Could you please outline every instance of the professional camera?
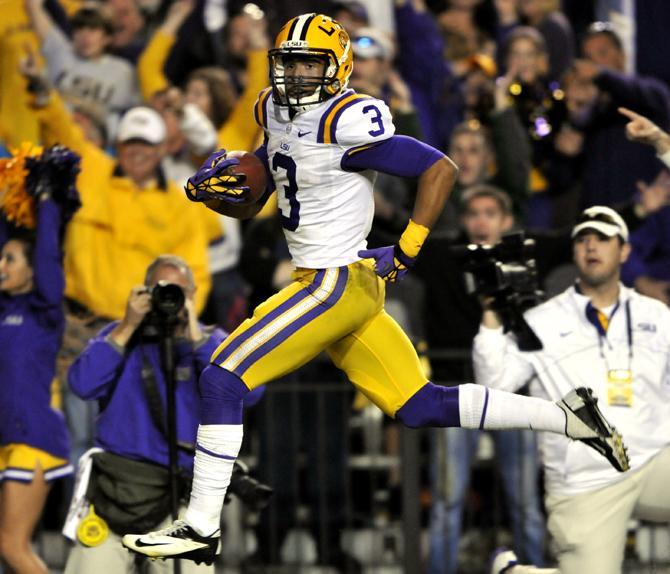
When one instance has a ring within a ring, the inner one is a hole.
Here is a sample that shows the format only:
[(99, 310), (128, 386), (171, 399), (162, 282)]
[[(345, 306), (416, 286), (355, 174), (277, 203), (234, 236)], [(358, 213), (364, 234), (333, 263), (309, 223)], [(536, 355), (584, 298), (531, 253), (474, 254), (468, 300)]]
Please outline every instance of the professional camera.
[(268, 505), (269, 500), (273, 493), (273, 489), (269, 486), (261, 483), (257, 480), (250, 476), (248, 467), (237, 459), (234, 464), (231, 480), (226, 497), (226, 503), (229, 502), (229, 495), (233, 495), (237, 497), (249, 508), (254, 511), (260, 511)]
[(153, 337), (164, 336), (169, 333), (171, 329), (179, 323), (179, 315), (185, 304), (185, 295), (183, 289), (178, 285), (161, 281), (148, 291), (151, 293), (151, 309), (144, 319), (142, 332), (145, 337)]
[(541, 302), (543, 294), (538, 288), (537, 274), (534, 256), (534, 240), (525, 238), (523, 232), (505, 235), (495, 246), (473, 244), (451, 248), (452, 256), (464, 262), (466, 291), (469, 293), (493, 298), (492, 308), (500, 314), (506, 331), (511, 331), (517, 336), (519, 348), (524, 351), (542, 350), (542, 344), (523, 317), (523, 312)]

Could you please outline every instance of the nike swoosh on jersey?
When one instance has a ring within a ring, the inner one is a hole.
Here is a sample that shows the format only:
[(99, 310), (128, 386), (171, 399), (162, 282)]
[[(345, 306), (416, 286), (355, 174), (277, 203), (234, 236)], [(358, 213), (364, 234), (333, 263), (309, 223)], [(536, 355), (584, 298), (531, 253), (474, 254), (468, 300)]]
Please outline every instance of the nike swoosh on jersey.
[(298, 136), (299, 138), (307, 135), (313, 132), (309, 131), (304, 132), (298, 131)]

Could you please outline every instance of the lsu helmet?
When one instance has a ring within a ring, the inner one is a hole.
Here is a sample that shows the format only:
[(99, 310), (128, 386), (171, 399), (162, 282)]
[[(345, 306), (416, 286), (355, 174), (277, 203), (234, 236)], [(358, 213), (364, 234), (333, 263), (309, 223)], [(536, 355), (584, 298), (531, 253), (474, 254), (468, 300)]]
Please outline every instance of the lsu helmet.
[[(296, 111), (305, 111), (344, 91), (346, 87), (353, 68), (353, 59), (351, 43), (349, 36), (341, 24), (330, 17), (322, 14), (311, 13), (294, 17), (283, 26), (277, 35), (274, 48), (269, 51), (270, 77), (273, 89), (273, 99), (276, 104), (290, 107)], [(285, 74), (285, 64), (292, 58), (317, 58), (325, 63), (322, 77), (307, 77), (287, 78)], [(313, 88), (308, 95), (290, 95), (288, 88), (295, 85), (305, 88)]]

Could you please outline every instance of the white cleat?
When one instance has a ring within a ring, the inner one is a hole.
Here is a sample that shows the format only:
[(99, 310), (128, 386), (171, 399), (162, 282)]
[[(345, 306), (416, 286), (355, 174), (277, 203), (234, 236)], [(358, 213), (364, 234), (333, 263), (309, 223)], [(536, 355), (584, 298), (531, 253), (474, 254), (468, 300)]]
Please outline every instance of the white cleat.
[(212, 564), (221, 550), (220, 537), (220, 531), (218, 530), (210, 536), (202, 536), (183, 520), (176, 520), (173, 524), (164, 529), (146, 534), (128, 534), (123, 537), (122, 542), (124, 546), (133, 551), (147, 556), (153, 559), (179, 558), (192, 560), (198, 563)]
[(566, 414), (566, 426), (565, 433), (568, 437), (583, 442), (594, 449), (607, 458), (614, 468), (621, 472), (627, 471), (629, 467), (629, 461), (626, 448), (620, 435), (614, 426), (609, 423), (597, 406), (597, 398), (590, 388), (580, 387), (571, 391), (556, 403)]

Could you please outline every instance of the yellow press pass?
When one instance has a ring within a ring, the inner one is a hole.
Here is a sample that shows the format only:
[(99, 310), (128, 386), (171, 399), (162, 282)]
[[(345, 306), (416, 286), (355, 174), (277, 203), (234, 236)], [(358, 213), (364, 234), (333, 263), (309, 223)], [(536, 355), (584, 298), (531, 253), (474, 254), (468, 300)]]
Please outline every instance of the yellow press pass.
[(93, 506), (91, 503), (88, 514), (80, 521), (77, 530), (77, 539), (84, 545), (90, 547), (94, 547), (103, 543), (107, 538), (109, 534), (109, 528), (105, 520), (96, 514)]
[(633, 401), (633, 377), (630, 369), (609, 369), (608, 374), (607, 388), (608, 404), (612, 406), (632, 407)]

